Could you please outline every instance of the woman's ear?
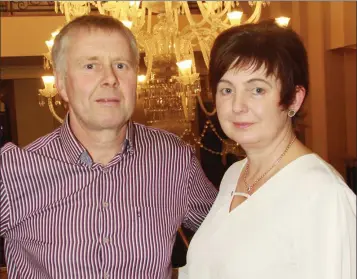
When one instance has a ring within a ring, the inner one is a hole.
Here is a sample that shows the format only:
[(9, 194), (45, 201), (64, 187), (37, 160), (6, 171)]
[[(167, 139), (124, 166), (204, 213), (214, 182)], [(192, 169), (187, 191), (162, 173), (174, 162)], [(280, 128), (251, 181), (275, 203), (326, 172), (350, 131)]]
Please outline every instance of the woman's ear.
[(294, 111), (297, 112), (301, 107), (304, 101), (306, 95), (306, 91), (304, 87), (302, 86), (296, 86), (295, 89), (295, 98), (293, 102), (290, 106), (289, 109)]

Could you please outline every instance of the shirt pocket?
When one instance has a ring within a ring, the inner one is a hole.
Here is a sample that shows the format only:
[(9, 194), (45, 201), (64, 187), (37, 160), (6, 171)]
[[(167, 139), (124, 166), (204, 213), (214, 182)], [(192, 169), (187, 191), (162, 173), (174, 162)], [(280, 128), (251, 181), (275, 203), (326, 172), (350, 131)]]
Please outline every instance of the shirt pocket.
[(185, 212), (183, 207), (168, 207), (146, 206), (133, 206), (131, 209), (133, 218), (134, 226), (137, 230), (141, 232), (146, 241), (151, 241), (165, 243), (166, 246), (174, 243), (176, 235), (178, 229), (181, 225)]

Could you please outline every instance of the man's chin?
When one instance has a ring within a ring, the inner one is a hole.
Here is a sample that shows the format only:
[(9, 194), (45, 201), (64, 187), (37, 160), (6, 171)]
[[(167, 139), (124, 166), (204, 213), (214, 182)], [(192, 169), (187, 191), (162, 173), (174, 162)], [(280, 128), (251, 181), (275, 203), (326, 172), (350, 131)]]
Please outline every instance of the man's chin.
[(127, 124), (128, 120), (122, 118), (118, 118), (112, 117), (110, 118), (103, 118), (98, 122), (99, 126), (103, 129), (112, 129), (114, 130), (119, 129), (121, 128)]

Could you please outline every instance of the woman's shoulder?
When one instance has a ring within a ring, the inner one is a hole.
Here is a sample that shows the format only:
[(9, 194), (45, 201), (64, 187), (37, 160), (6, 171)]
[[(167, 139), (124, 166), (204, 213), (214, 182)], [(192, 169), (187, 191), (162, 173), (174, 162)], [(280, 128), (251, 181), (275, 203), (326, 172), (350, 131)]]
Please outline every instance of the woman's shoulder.
[(296, 166), (300, 169), (297, 173), (299, 177), (299, 181), (302, 181), (308, 185), (315, 185), (315, 187), (319, 188), (319, 186), (326, 188), (326, 186), (336, 188), (347, 186), (341, 174), (330, 164), (324, 160), (316, 154), (310, 154), (298, 159), (300, 163)]
[(304, 196), (308, 195), (310, 200), (315, 202), (319, 201), (327, 205), (332, 205), (333, 202), (345, 202), (349, 204), (354, 204), (356, 201), (356, 196), (345, 182), (341, 174), (331, 165), (316, 154), (311, 154), (303, 157), (297, 165), (296, 181), (298, 187), (294, 187), (300, 191)]

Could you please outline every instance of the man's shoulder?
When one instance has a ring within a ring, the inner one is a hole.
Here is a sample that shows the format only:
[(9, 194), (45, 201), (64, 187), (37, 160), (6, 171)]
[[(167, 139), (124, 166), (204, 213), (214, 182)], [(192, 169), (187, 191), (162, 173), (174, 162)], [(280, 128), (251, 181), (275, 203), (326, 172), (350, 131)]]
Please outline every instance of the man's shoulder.
[(35, 153), (41, 153), (41, 151), (46, 149), (54, 144), (59, 138), (59, 129), (57, 129), (52, 132), (48, 134), (37, 139), (24, 147), (20, 147), (13, 143), (8, 143), (4, 145), (1, 149), (1, 153), (4, 154), (8, 154), (8, 153), (25, 151)]
[(50, 146), (51, 146), (59, 140), (59, 133), (60, 129), (58, 127), (57, 129), (50, 133), (37, 139), (31, 143), (24, 147), (24, 150), (31, 152), (39, 152), (44, 149), (45, 149)]
[(188, 144), (181, 138), (175, 134), (165, 130), (159, 128), (147, 126), (139, 123), (134, 123), (135, 131), (136, 142), (141, 145), (148, 145), (155, 144), (157, 147), (162, 146), (176, 148), (182, 148), (191, 150), (193, 148)]

